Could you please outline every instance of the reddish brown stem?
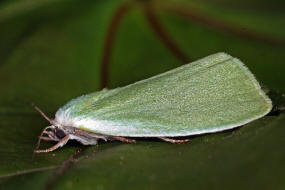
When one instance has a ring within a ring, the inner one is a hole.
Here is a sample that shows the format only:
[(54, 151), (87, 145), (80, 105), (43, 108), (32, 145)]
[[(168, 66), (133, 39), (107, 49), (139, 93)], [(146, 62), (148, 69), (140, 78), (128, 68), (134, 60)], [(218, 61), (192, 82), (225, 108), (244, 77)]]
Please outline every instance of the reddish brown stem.
[(51, 190), (54, 184), (59, 177), (71, 166), (75, 159), (77, 159), (80, 154), (82, 153), (82, 149), (79, 149), (65, 161), (59, 166), (59, 167), (53, 174), (49, 179), (45, 187), (45, 190)]
[(110, 62), (111, 54), (114, 42), (115, 36), (119, 27), (121, 21), (128, 11), (129, 11), (133, 4), (128, 2), (129, 3), (124, 3), (119, 6), (116, 11), (111, 20), (108, 28), (107, 33), (104, 44), (102, 60), (101, 71), (101, 89), (107, 87), (108, 81), (108, 75)]
[(273, 45), (279, 45), (283, 46), (285, 45), (285, 41), (284, 39), (280, 39), (255, 31), (243, 28), (242, 26), (233, 25), (233, 24), (222, 21), (206, 15), (188, 7), (177, 6), (173, 5), (168, 5), (164, 4), (160, 6), (157, 7), (167, 10), (180, 16), (195, 22), (200, 23), (214, 29), (229, 33), (236, 36), (247, 39), (252, 40), (258, 41)]
[(153, 30), (163, 43), (171, 52), (175, 57), (183, 63), (185, 63), (190, 62), (190, 58), (182, 50), (174, 41), (166, 31), (161, 23), (157, 17), (155, 13), (155, 11), (151, 4), (151, 2), (146, 1), (144, 4), (144, 13), (147, 20)]

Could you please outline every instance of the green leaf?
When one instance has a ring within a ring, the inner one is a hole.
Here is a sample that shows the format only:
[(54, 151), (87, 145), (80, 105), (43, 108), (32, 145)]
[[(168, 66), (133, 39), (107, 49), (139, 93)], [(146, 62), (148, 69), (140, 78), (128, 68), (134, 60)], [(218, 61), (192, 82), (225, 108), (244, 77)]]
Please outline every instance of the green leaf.
[[(102, 62), (106, 38), (112, 17), (120, 7), (134, 1), (88, 1), (66, 0), (50, 1), (40, 0), (38, 1), (3, 1), (0, 5), (0, 158), (0, 189), (84, 189), (198, 189), (284, 189), (283, 172), (285, 168), (283, 147), (285, 146), (284, 131), (285, 117), (284, 113), (267, 116), (235, 130), (214, 134), (191, 137), (191, 143), (180, 145), (169, 144), (153, 139), (137, 139), (136, 145), (113, 142), (102, 143), (97, 146), (85, 146), (72, 142), (51, 153), (36, 155), (32, 162), (32, 153), (41, 130), (48, 124), (43, 118), (20, 99), (27, 99), (35, 103), (52, 118), (57, 109), (67, 101), (77, 96), (98, 90), (102, 85)], [(279, 0), (274, 3), (254, 0), (244, 4), (231, 0), (232, 4), (222, 1), (192, 1), (156, 1), (153, 7), (155, 15), (168, 38), (189, 60), (195, 60), (216, 52), (224, 51), (241, 59), (268, 89), (277, 109), (282, 110), (285, 105), (284, 88), (285, 52), (284, 44), (285, 34), (284, 11)], [(108, 88), (126, 85), (176, 67), (184, 63), (151, 26), (153, 26), (146, 17), (144, 1), (135, 2), (121, 20), (113, 41), (107, 73)], [(233, 32), (216, 25), (206, 24), (201, 18), (227, 23)], [(197, 18), (181, 15), (181, 6)], [(43, 142), (42, 147), (50, 147), (53, 142)], [(242, 35), (236, 33), (239, 28), (243, 29)], [(169, 9), (168, 4), (180, 10)], [(246, 36), (252, 32), (257, 36)], [(82, 150), (74, 156), (78, 149)]]

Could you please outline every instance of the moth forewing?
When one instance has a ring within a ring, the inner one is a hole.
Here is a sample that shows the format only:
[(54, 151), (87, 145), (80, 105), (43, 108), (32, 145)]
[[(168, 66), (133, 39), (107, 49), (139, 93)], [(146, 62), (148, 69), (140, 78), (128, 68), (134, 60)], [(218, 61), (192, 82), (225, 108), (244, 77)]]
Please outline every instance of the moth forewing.
[[(169, 142), (180, 143), (184, 141), (177, 141), (165, 137), (177, 137), (216, 132), (225, 130), (240, 126), (263, 116), (271, 110), (272, 106), (271, 100), (265, 95), (255, 77), (241, 61), (224, 53), (218, 53), (177, 68), (156, 76), (135, 83), (127, 86), (110, 90), (105, 89), (101, 91), (82, 96), (72, 100), (59, 109), (53, 122), (54, 129), (59, 128), (67, 135), (61, 139), (60, 144), (62, 147), (67, 138), (77, 140), (83, 144), (89, 144), (85, 142), (92, 142), (96, 144), (98, 139), (113, 140), (120, 140), (126, 142), (135, 142), (123, 137), (158, 137), (163, 140)], [(67, 128), (73, 129), (68, 132)]]

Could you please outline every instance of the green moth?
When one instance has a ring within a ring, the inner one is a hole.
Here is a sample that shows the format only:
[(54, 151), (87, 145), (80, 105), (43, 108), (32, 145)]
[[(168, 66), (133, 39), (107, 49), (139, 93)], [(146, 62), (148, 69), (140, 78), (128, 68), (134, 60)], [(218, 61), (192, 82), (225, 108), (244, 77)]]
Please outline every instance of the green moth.
[(35, 150), (36, 153), (52, 151), (66, 144), (68, 140), (72, 139), (76, 140), (85, 145), (96, 145), (99, 139), (108, 140), (117, 140), (129, 143), (135, 143), (135, 141), (125, 137), (156, 137), (172, 143), (183, 143), (189, 140), (174, 140), (169, 137), (178, 137), (217, 132), (237, 127), (243, 125), (266, 115), (271, 110), (272, 105), (271, 101), (262, 90), (254, 76), (241, 61), (225, 53), (217, 53), (183, 66), (177, 68), (156, 76), (140, 81), (130, 85), (109, 90), (105, 89), (104, 90), (81, 96), (70, 101), (58, 110), (53, 120), (47, 117), (38, 107), (34, 106), (51, 124), (42, 131), (39, 140), (54, 141), (59, 142), (52, 147), (44, 150)]

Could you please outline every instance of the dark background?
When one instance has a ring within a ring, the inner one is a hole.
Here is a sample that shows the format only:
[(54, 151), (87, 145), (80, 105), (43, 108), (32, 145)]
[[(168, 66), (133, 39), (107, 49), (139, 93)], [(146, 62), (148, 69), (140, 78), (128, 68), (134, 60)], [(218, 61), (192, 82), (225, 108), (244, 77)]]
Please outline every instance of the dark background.
[[(31, 162), (32, 151), (42, 128), (48, 124), (40, 115), (19, 99), (27, 99), (34, 102), (52, 117), (58, 108), (74, 97), (101, 89), (105, 87), (112, 88), (129, 84), (149, 77), (217, 52), (226, 52), (241, 59), (256, 76), (263, 86), (268, 89), (276, 107), (284, 110), (285, 88), (285, 6), (282, 0), (252, 0), (248, 1), (230, 0), (158, 0), (148, 1), (88, 0), (84, 1), (74, 0), (0, 0), (0, 189), (138, 189), (284, 189), (285, 131), (285, 114), (264, 117), (238, 129), (221, 133), (192, 137), (190, 143), (182, 145), (173, 145), (151, 139), (138, 139), (136, 146), (117, 142), (103, 143), (98, 146), (86, 147), (76, 143), (70, 143), (63, 148), (51, 153), (37, 155)], [(42, 147), (48, 147), (53, 143), (44, 143)]]

